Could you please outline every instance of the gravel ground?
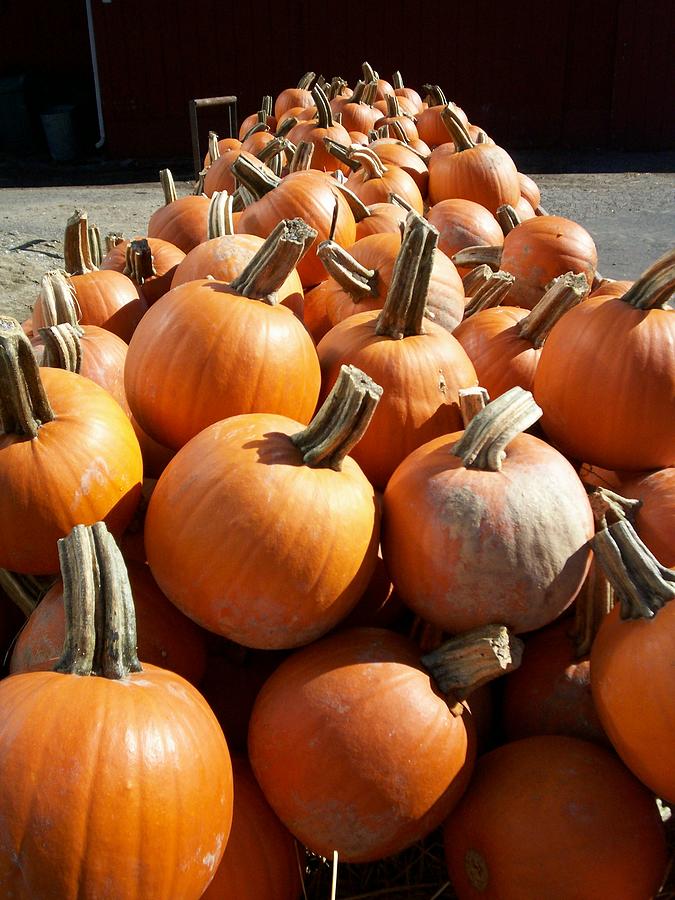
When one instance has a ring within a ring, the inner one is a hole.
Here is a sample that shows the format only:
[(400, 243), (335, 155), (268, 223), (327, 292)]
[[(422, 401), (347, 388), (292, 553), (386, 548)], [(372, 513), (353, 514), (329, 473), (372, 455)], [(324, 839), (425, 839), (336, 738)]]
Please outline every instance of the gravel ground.
[[(130, 236), (144, 235), (151, 214), (163, 201), (158, 182), (128, 185), (8, 188), (0, 189), (0, 314), (10, 314), (22, 320), (28, 318), (41, 276), (48, 270), (62, 265), (62, 241), (65, 222), (76, 207), (87, 209), (91, 223), (98, 224), (103, 235), (112, 230)], [(672, 202), (675, 177), (669, 173), (611, 172), (575, 174), (532, 174), (542, 190), (542, 204), (548, 211), (574, 219), (589, 230), (598, 245), (600, 272), (607, 277), (631, 280), (673, 245), (675, 234), (675, 213)], [(178, 183), (178, 195), (190, 192), (192, 185)]]

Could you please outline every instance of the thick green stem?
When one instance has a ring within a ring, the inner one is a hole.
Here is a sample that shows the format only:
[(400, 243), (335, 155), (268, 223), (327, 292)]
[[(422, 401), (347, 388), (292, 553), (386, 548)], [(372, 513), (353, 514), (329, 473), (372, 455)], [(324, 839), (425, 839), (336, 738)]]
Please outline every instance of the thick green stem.
[(392, 79), (392, 85), (395, 90), (402, 89), (405, 87), (403, 81), (402, 76), (399, 70), (395, 70), (393, 74)]
[(53, 420), (55, 415), (51, 407), (40, 378), (38, 366), (31, 345), (20, 324), (14, 319), (7, 317), (0, 317), (0, 427), (2, 433), (36, 438), (41, 426)]
[(479, 687), (519, 667), (525, 644), (504, 625), (492, 624), (471, 630), (451, 639), (432, 652), (422, 657), (421, 662), (430, 673), (443, 694), (455, 701), (463, 700)]
[(332, 240), (326, 240), (318, 245), (317, 254), (328, 274), (348, 293), (357, 301), (369, 296), (376, 296), (378, 291), (379, 276), (376, 270), (369, 269), (363, 266), (346, 250)]
[[(472, 287), (473, 292), (466, 304), (463, 318), (467, 319), (484, 309), (493, 308), (502, 304), (507, 297), (515, 281), (515, 276), (502, 270), (491, 273), (491, 277), (478, 286)], [(483, 270), (490, 267), (480, 266)]]
[(437, 245), (439, 236), (437, 229), (416, 213), (410, 212), (407, 217), (401, 247), (396, 259), (389, 288), (384, 306), (378, 317), (375, 330), (377, 335), (386, 335), (393, 339), (401, 339), (405, 337), (424, 334), (423, 322), (429, 285), (434, 263), (434, 251)]
[(503, 246), (476, 245), (470, 247), (464, 248), (453, 255), (451, 258), (455, 265), (462, 268), (472, 268), (484, 264), (489, 266), (495, 271), (499, 270), (503, 251)]
[(90, 526), (77, 525), (68, 536), (57, 541), (64, 588), (63, 595), (66, 618), (66, 634), (63, 653), (53, 671), (82, 676), (97, 675), (119, 681), (132, 673), (142, 671), (136, 652), (136, 627), (133, 599), (126, 569), (120, 552), (104, 523), (100, 522)]
[(340, 472), (344, 459), (356, 443), (361, 439), (371, 420), (383, 389), (356, 367), (343, 365), (333, 388), (309, 425), (304, 429), (291, 436), (291, 441), (301, 452), (304, 464), (313, 467), (331, 468)]
[(220, 157), (220, 149), (218, 143), (218, 134), (210, 130), (208, 138), (208, 151), (211, 165)]
[(88, 240), (90, 256), (94, 267), (96, 268), (100, 266), (103, 257), (101, 236), (99, 227), (96, 225), (90, 225), (88, 228)]
[(282, 180), (267, 167), (260, 163), (254, 163), (241, 153), (232, 164), (230, 168), (232, 173), (237, 179), (256, 199), (260, 199), (280, 184)]
[(349, 155), (353, 161), (357, 162), (359, 166), (366, 175), (366, 180), (370, 180), (376, 178), (382, 178), (388, 170), (381, 160), (374, 151), (367, 147), (355, 145), (349, 151)]
[(314, 151), (314, 144), (310, 141), (300, 141), (296, 147), (290, 162), (290, 172), (304, 171), (308, 171), (311, 167)]
[(356, 171), (360, 168), (361, 163), (353, 158), (351, 147), (346, 147), (339, 143), (328, 138), (324, 138), (323, 142), (328, 152), (341, 162), (349, 167), (352, 171)]
[(68, 323), (78, 330), (81, 313), (74, 290), (65, 273), (59, 270), (52, 270), (44, 275), (41, 281), (41, 287), (39, 300), (41, 316), (46, 326)]
[(87, 212), (82, 210), (76, 210), (68, 220), (65, 231), (64, 240), (64, 261), (66, 271), (71, 275), (82, 275), (96, 270), (91, 257), (88, 230), (88, 219)]
[(452, 104), (447, 104), (442, 110), (440, 114), (441, 118), (449, 133), (455, 146), (456, 152), (461, 152), (465, 150), (472, 149), (475, 145), (468, 132), (464, 124), (455, 111)]
[(278, 138), (283, 138), (298, 124), (298, 120), (295, 116), (290, 116), (285, 119), (277, 129), (274, 135)]
[(621, 618), (626, 619), (652, 618), (664, 605), (675, 597), (675, 571), (662, 566), (640, 539), (627, 519), (621, 519), (598, 533), (592, 541), (595, 556), (604, 570), (621, 605)]
[(621, 298), (624, 302), (636, 309), (646, 310), (659, 308), (664, 309), (669, 308), (667, 303), (672, 297), (675, 290), (675, 250), (671, 250), (650, 266)]
[(297, 218), (290, 220), (282, 220), (266, 239), (264, 243), (242, 272), (231, 282), (230, 287), (242, 296), (260, 300), (270, 305), (275, 305), (278, 301), (276, 293), (288, 276), (307, 251), (317, 235), (317, 231), (305, 223), (302, 219)]
[(312, 83), (316, 77), (314, 72), (309, 71), (302, 76), (297, 85), (298, 89), (306, 90), (310, 89)]
[(508, 204), (504, 204), (497, 209), (495, 216), (501, 227), (504, 236), (508, 235), (514, 228), (521, 224), (521, 220), (517, 212), (514, 207)]
[(585, 275), (569, 272), (554, 279), (546, 292), (526, 318), (521, 321), (518, 328), (519, 336), (531, 342), (535, 348), (541, 347), (553, 327), (564, 314), (583, 300), (589, 294), (589, 286)]
[(146, 238), (131, 240), (126, 249), (126, 261), (124, 274), (138, 284), (142, 285), (151, 278), (156, 276), (157, 272), (154, 263), (152, 251), (148, 241)]
[(225, 191), (214, 192), (209, 203), (208, 214), (208, 227), (207, 238), (212, 239), (226, 236), (230, 236), (234, 234), (233, 212), (233, 198)]
[(334, 124), (332, 111), (327, 97), (325, 93), (319, 85), (315, 85), (312, 94), (317, 110), (317, 127), (324, 129), (332, 128)]
[(483, 471), (500, 471), (506, 455), (506, 448), (512, 439), (536, 422), (542, 416), (542, 410), (534, 401), (532, 394), (519, 387), (514, 387), (494, 400), (472, 419), (460, 440), (451, 448), (451, 452), (462, 460), (465, 467), (479, 469)]
[(43, 367), (58, 368), (77, 373), (80, 372), (82, 360), (82, 349), (80, 339), (81, 329), (76, 329), (69, 322), (38, 329), (44, 345), (44, 351), (42, 363)]
[(177, 196), (175, 187), (175, 183), (170, 169), (167, 168), (159, 171), (160, 182), (164, 196), (165, 205), (168, 205), (176, 200)]
[(459, 404), (464, 427), (466, 429), (475, 416), (483, 410), (490, 401), (489, 394), (486, 388), (479, 386), (474, 387), (464, 388), (459, 390)]

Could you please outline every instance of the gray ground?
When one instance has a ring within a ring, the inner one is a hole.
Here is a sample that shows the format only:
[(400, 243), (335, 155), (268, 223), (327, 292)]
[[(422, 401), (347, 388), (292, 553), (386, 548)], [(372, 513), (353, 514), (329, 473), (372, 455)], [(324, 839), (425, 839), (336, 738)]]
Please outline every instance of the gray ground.
[[(10, 314), (22, 320), (29, 316), (41, 276), (49, 269), (62, 265), (62, 237), (66, 220), (76, 207), (88, 209), (90, 222), (98, 224), (103, 234), (113, 230), (131, 236), (144, 235), (151, 212), (163, 202), (159, 184), (22, 188), (4, 188), (0, 193), (0, 314)], [(588, 229), (596, 241), (599, 253), (599, 269), (606, 277), (632, 279), (675, 243), (675, 207), (673, 203), (674, 175), (661, 173), (612, 172), (585, 174), (532, 174), (542, 190), (542, 205), (550, 212), (573, 218)], [(192, 190), (187, 184), (177, 184), (178, 195)]]

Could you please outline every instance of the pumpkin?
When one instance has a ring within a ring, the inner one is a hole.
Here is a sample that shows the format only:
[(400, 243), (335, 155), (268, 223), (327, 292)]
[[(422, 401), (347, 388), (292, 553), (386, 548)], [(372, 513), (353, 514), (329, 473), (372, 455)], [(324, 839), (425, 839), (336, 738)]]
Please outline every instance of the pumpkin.
[(314, 149), (312, 164), (313, 168), (329, 172), (339, 169), (344, 171), (344, 167), (327, 151), (323, 142), (324, 138), (328, 138), (339, 143), (346, 144), (350, 143), (348, 131), (345, 127), (334, 120), (331, 108), (327, 98), (320, 86), (316, 85), (312, 92), (316, 104), (317, 112), (316, 120), (311, 120), (307, 122), (300, 122), (288, 132), (288, 140), (294, 144), (304, 141), (312, 142)]
[(372, 130), (375, 122), (380, 116), (380, 112), (372, 104), (378, 87), (373, 81), (367, 84), (361, 80), (357, 85), (352, 96), (348, 98), (340, 98), (339, 101), (331, 100), (331, 107), (334, 113), (340, 113), (342, 124), (349, 132), (355, 131), (367, 134)]
[(381, 390), (358, 371), (346, 370), (333, 392), (307, 428), (287, 417), (261, 413), (232, 417), (207, 428), (180, 451), (164, 471), (151, 498), (146, 519), (145, 540), (149, 564), (160, 587), (181, 610), (208, 629), (244, 645), (262, 649), (281, 649), (302, 645), (325, 633), (352, 609), (367, 586), (375, 566), (379, 534), (379, 513), (372, 487), (348, 452), (367, 426)]
[(267, 799), (283, 823), (303, 844), (324, 857), (336, 852), (344, 862), (363, 862), (382, 858), (400, 850), (432, 831), (456, 804), (468, 782), (475, 754), (475, 733), (467, 708), (458, 707), (454, 716), (422, 666), (416, 644), (404, 637), (383, 629), (359, 628), (334, 634), (291, 655), (270, 677), (256, 699), (249, 729), (249, 756), (254, 773)]
[(367, 210), (369, 214), (358, 221), (356, 227), (356, 237), (357, 241), (371, 234), (391, 233), (399, 236), (407, 215), (407, 209), (395, 202), (384, 202), (370, 205)]
[(419, 136), (426, 144), (433, 148), (448, 142), (449, 136), (447, 127), (442, 118), (443, 110), (449, 106), (467, 128), (468, 126), (468, 119), (462, 109), (451, 102), (449, 105), (441, 88), (437, 85), (427, 85), (423, 87), (429, 91), (428, 95), (430, 100), (428, 107), (416, 116), (416, 124)]
[(458, 390), (478, 383), (473, 366), (452, 335), (441, 326), (424, 318), (426, 299), (434, 261), (434, 250), (438, 236), (433, 227), (414, 213), (410, 213), (383, 309), (356, 314), (343, 320), (324, 336), (317, 348), (322, 374), (322, 395), (326, 395), (337, 378), (342, 365), (348, 362), (366, 371), (383, 387), (384, 395), (375, 412), (373, 426), (353, 449), (353, 456), (375, 487), (383, 489), (395, 468), (412, 451), (429, 440), (461, 427)]
[(177, 267), (185, 257), (185, 253), (175, 245), (157, 238), (140, 238), (132, 241), (123, 240), (110, 250), (101, 263), (100, 269), (118, 271), (128, 276), (137, 287), (139, 293), (148, 307), (169, 290)]
[(274, 106), (274, 116), (279, 124), (281, 124), (281, 118), (286, 111), (297, 107), (304, 108), (314, 106), (314, 99), (309, 88), (315, 78), (315, 73), (311, 72), (307, 72), (299, 81), (297, 88), (289, 88), (282, 91), (276, 99)]
[[(447, 199), (436, 204), (428, 212), (427, 219), (439, 232), (439, 250), (450, 258), (460, 250), (470, 246), (500, 246), (503, 242), (503, 235), (499, 224), (493, 215), (481, 205), (471, 200), (457, 199)], [(463, 277), (470, 269), (458, 266), (458, 273)]]
[(154, 212), (149, 220), (147, 232), (149, 237), (162, 239), (176, 246), (185, 253), (206, 239), (208, 210), (208, 198), (202, 194), (177, 198), (174, 181), (169, 169), (160, 170), (160, 180), (164, 193), (165, 205)]
[(133, 602), (119, 552), (102, 524), (89, 529), (79, 525), (59, 546), (62, 573), (74, 590), (65, 599), (68, 621), (64, 652), (54, 671), (22, 673), (0, 682), (0, 701), (11, 725), (0, 730), (0, 765), (7, 780), (0, 802), (0, 891), (4, 897), (58, 897), (62, 900), (111, 896), (134, 900), (149, 898), (198, 900), (214, 874), (226, 844), (232, 816), (232, 770), (223, 733), (201, 695), (180, 676), (149, 665), (142, 669), (136, 656)]
[(594, 701), (602, 724), (617, 753), (636, 776), (665, 802), (675, 803), (675, 746), (673, 739), (675, 720), (672, 685), (672, 664), (675, 646), (675, 573), (661, 565), (638, 538), (629, 522), (624, 519), (599, 532), (594, 541), (594, 551), (603, 566), (620, 602), (601, 624), (591, 650), (591, 683)]
[(402, 77), (400, 71), (396, 70), (393, 74), (392, 83), (395, 95), (400, 98), (404, 98), (413, 106), (416, 113), (422, 112), (422, 101), (418, 92), (413, 89), (404, 86)]
[(532, 900), (544, 897), (590, 899), (621, 896), (622, 900), (641, 900), (655, 895), (665, 874), (667, 855), (662, 825), (653, 798), (605, 748), (572, 737), (547, 735), (527, 738), (497, 748), (479, 759), (470, 787), (445, 824), (443, 834), (448, 872), (459, 900), (490, 898), (505, 900)]
[(374, 152), (368, 148), (353, 146), (349, 154), (352, 159), (360, 164), (360, 168), (348, 176), (346, 184), (366, 205), (373, 203), (388, 201), (392, 193), (399, 196), (421, 215), (425, 209), (421, 193), (414, 180), (407, 172), (397, 166), (385, 166)]
[(259, 111), (246, 117), (241, 124), (239, 130), (239, 140), (243, 141), (251, 129), (258, 124), (262, 124), (273, 131), (276, 127), (276, 119), (272, 114), (273, 98), (269, 95), (263, 95), (261, 106)]
[(421, 154), (408, 145), (399, 140), (388, 138), (382, 138), (370, 143), (369, 147), (378, 157), (385, 166), (394, 166), (400, 168), (413, 178), (422, 197), (426, 198), (428, 191), (428, 168)]
[(236, 138), (225, 138), (219, 140), (216, 132), (210, 131), (208, 140), (209, 148), (203, 160), (203, 170), (207, 169), (217, 159), (227, 151), (233, 149), (239, 149), (241, 146), (241, 141)]
[(516, 387), (492, 402), (472, 419), (465, 431), (432, 440), (409, 455), (391, 476), (384, 496), (383, 555), (394, 585), (404, 600), (421, 618), (453, 634), (492, 622), (503, 622), (517, 633), (538, 629), (554, 620), (574, 599), (584, 580), (590, 560), (588, 542), (594, 532), (593, 516), (586, 493), (574, 469), (561, 454), (534, 436), (517, 433), (535, 422), (541, 413), (529, 393)]
[(289, 309), (278, 304), (276, 291), (284, 283), (316, 233), (300, 220), (282, 221), (239, 275), (229, 284), (212, 280), (192, 281), (173, 289), (148, 311), (130, 346), (125, 369), (125, 386), (132, 413), (145, 432), (164, 446), (178, 449), (209, 424), (224, 418), (246, 412), (275, 412), (308, 423), (314, 410), (320, 387), (319, 365), (310, 336)]
[[(675, 460), (675, 356), (672, 351), (675, 340), (675, 313), (666, 303), (675, 286), (675, 252), (671, 252), (652, 265), (622, 298), (600, 297), (587, 300), (564, 316), (551, 331), (541, 355), (534, 382), (534, 395), (544, 411), (542, 425), (547, 435), (567, 455), (604, 468), (622, 470), (646, 470), (671, 466)], [(530, 224), (524, 222), (513, 234)], [(542, 222), (545, 216), (532, 221)]]
[(384, 128), (388, 129), (395, 123), (400, 127), (396, 130), (399, 135), (402, 132), (406, 140), (410, 141), (418, 139), (419, 135), (412, 116), (410, 107), (406, 108), (406, 102), (399, 100), (398, 96), (392, 93), (387, 95), (385, 99), (386, 114), (380, 118), (375, 122), (374, 127), (377, 130)]
[(3, 427), (0, 431), (0, 566), (20, 573), (49, 574), (58, 570), (56, 542), (78, 523), (91, 523), (104, 518), (113, 532), (118, 536), (129, 522), (140, 499), (142, 472), (141, 452), (127, 415), (107, 392), (92, 381), (74, 373), (52, 368), (38, 369), (29, 342), (16, 320), (0, 317), (0, 401)]

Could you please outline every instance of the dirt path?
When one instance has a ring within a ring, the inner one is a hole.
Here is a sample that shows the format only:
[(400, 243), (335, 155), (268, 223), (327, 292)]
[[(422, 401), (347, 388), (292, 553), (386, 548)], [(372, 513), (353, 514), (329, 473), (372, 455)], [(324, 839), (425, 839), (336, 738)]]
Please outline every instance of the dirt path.
[[(22, 320), (28, 317), (41, 276), (48, 270), (62, 265), (62, 241), (65, 222), (76, 207), (87, 209), (90, 222), (98, 224), (103, 234), (113, 231), (132, 236), (145, 234), (150, 214), (163, 202), (159, 184), (2, 189), (0, 196), (0, 314), (10, 314)], [(675, 214), (672, 201), (675, 178), (669, 174), (621, 173), (533, 175), (542, 190), (542, 203), (549, 212), (573, 218), (589, 230), (599, 248), (599, 270), (607, 277), (633, 279), (650, 263), (672, 246), (675, 240)], [(190, 185), (178, 183), (178, 195), (190, 192)]]

